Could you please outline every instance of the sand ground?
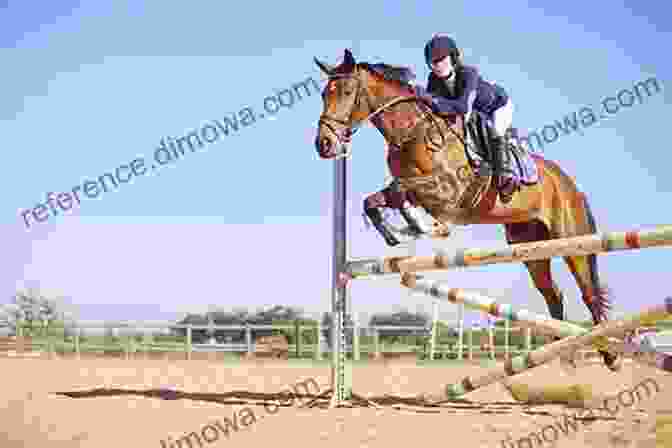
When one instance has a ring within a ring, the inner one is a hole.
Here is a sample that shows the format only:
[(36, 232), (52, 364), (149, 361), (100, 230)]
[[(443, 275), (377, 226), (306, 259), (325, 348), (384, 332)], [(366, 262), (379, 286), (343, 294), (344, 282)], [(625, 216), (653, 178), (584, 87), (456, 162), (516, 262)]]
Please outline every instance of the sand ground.
[[(107, 388), (143, 390), (163, 388), (186, 392), (205, 392), (216, 394), (235, 391), (276, 393), (299, 381), (314, 378), (323, 390), (328, 389), (330, 369), (326, 362), (251, 361), (72, 359), (0, 359), (3, 380), (0, 392), (0, 448), (73, 447), (101, 448), (114, 447), (190, 447), (182, 437), (194, 431), (207, 439), (191, 439), (191, 446), (213, 448), (228, 446), (253, 447), (288, 445), (296, 447), (411, 447), (418, 443), (467, 448), (523, 446), (528, 444), (502, 444), (507, 437), (516, 440), (549, 425), (557, 425), (563, 413), (577, 412), (562, 405), (522, 406), (516, 403), (502, 385), (497, 383), (468, 394), (465, 398), (484, 405), (425, 408), (420, 412), (392, 407), (323, 409), (317, 408), (281, 407), (272, 415), (262, 405), (244, 404), (234, 405), (187, 399), (166, 399), (129, 395), (88, 398), (69, 398), (55, 393)], [(658, 448), (652, 426), (657, 414), (672, 413), (672, 375), (634, 363), (627, 363), (620, 373), (612, 373), (600, 364), (580, 366), (575, 372), (566, 373), (556, 361), (515, 378), (535, 385), (549, 382), (591, 384), (595, 393), (614, 395), (652, 377), (660, 385), (660, 391), (618, 412), (613, 420), (596, 420), (587, 425), (582, 423), (568, 437), (561, 433), (557, 442), (540, 445), (568, 448), (589, 447), (617, 447)], [(430, 366), (401, 361), (394, 363), (356, 363), (353, 368), (353, 389), (357, 394), (379, 396), (387, 394), (400, 396), (437, 391), (445, 384), (460, 381), (465, 375), (482, 376), (484, 367), (474, 364), (451, 364), (439, 362)], [(237, 413), (239, 423), (244, 415), (246, 425), (226, 437), (215, 429)], [(553, 433), (547, 428), (548, 438), (553, 439)], [(208, 423), (214, 426), (202, 432)]]

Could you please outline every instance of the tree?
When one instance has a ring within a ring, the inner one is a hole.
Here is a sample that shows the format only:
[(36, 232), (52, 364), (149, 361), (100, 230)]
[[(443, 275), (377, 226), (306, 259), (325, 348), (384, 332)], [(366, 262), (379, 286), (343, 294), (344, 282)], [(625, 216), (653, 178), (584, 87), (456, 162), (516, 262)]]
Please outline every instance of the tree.
[(56, 321), (66, 322), (73, 320), (73, 313), (65, 307), (62, 297), (49, 297), (42, 292), (39, 288), (29, 287), (18, 291), (13, 295), (11, 303), (0, 306), (0, 322), (8, 326), (16, 333), (16, 325), (19, 320), (27, 323), (31, 331), (37, 323), (40, 328), (44, 325), (45, 332)]

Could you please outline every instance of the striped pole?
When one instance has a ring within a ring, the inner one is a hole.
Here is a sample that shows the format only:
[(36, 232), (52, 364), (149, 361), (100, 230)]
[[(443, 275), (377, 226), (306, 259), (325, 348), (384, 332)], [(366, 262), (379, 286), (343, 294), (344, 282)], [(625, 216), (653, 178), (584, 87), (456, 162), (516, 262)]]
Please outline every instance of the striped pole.
[(446, 270), (462, 267), (539, 260), (560, 256), (574, 256), (672, 245), (672, 225), (665, 225), (646, 230), (636, 230), (625, 232), (612, 232), (559, 239), (507, 245), (499, 248), (461, 249), (451, 251), (439, 250), (435, 256), (367, 258), (350, 261), (347, 265), (347, 271), (351, 278), (357, 278), (407, 272)]
[(338, 407), (352, 398), (352, 366), (347, 359), (346, 344), (346, 321), (349, 311), (349, 285), (340, 281), (341, 275), (345, 268), (348, 256), (347, 233), (347, 198), (349, 183), (349, 166), (347, 157), (334, 161), (334, 179), (332, 252), (332, 303), (331, 314), (332, 318), (331, 327), (331, 387), (333, 391), (330, 407)]
[[(569, 351), (574, 351), (584, 345), (597, 345), (606, 347), (608, 337), (622, 337), (626, 333), (642, 325), (672, 317), (672, 298), (665, 299), (664, 305), (649, 309), (633, 317), (604, 323), (596, 327), (590, 332), (580, 327), (564, 321), (558, 321), (524, 310), (515, 312), (509, 304), (498, 304), (492, 299), (456, 288), (449, 289), (439, 282), (420, 281), (411, 274), (407, 274), (402, 281), (404, 285), (417, 291), (446, 300), (499, 317), (505, 317), (533, 325), (553, 335), (565, 338), (530, 352), (522, 356), (517, 356), (488, 370), (485, 374), (477, 378), (465, 377), (458, 383), (447, 385), (439, 395), (439, 400), (454, 399), (480, 388), (546, 363)], [(657, 356), (656, 367), (666, 371), (672, 371), (672, 356)]]
[(415, 274), (405, 273), (402, 277), (402, 284), (413, 291), (422, 293), (436, 299), (446, 300), (453, 304), (460, 305), (475, 311), (480, 311), (496, 318), (502, 318), (514, 322), (520, 322), (538, 329), (544, 334), (561, 337), (567, 337), (585, 334), (588, 331), (581, 327), (568, 322), (555, 319), (523, 309), (515, 310), (511, 304), (499, 303), (491, 298), (478, 293), (456, 288), (450, 288), (447, 282), (426, 280), (419, 278)]

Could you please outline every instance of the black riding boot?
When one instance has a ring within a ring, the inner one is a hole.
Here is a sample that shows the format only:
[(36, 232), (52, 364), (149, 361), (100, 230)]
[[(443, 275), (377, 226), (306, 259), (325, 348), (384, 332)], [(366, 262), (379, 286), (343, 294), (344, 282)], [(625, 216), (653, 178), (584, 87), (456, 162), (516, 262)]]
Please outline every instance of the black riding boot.
[(508, 203), (512, 200), (513, 195), (520, 187), (520, 180), (513, 165), (513, 159), (509, 153), (504, 137), (493, 136), (491, 140), (492, 148), (493, 163), (495, 171), (499, 179), (497, 186), (500, 198), (503, 203)]

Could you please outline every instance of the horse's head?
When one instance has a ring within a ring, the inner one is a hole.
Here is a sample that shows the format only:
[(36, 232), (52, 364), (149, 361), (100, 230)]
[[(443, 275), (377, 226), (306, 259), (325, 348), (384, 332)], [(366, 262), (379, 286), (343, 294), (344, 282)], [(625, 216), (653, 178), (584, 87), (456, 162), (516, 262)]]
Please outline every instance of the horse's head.
[[(335, 68), (315, 58), (316, 65), (328, 76), (329, 80), (322, 94), (324, 104), (318, 125), (318, 131), (315, 141), (316, 150), (321, 158), (328, 159), (339, 158), (348, 155), (350, 139), (356, 130), (369, 119), (383, 134), (387, 139), (409, 132), (416, 127), (424, 114), (415, 106), (416, 101), (424, 102), (416, 94), (416, 90), (412, 82), (415, 77), (413, 71), (406, 67), (381, 64), (357, 63), (350, 51), (345, 49), (343, 62)], [(429, 111), (430, 107), (425, 104), (425, 112)]]
[(344, 60), (340, 65), (333, 67), (315, 58), (315, 62), (322, 71), (328, 76), (329, 80), (322, 94), (324, 104), (322, 113), (319, 120), (318, 131), (315, 142), (316, 149), (321, 158), (330, 159), (347, 154), (347, 146), (353, 132), (353, 127), (359, 124), (363, 119), (360, 115), (362, 83), (357, 70), (357, 64), (351, 52), (346, 49), (344, 53)]

